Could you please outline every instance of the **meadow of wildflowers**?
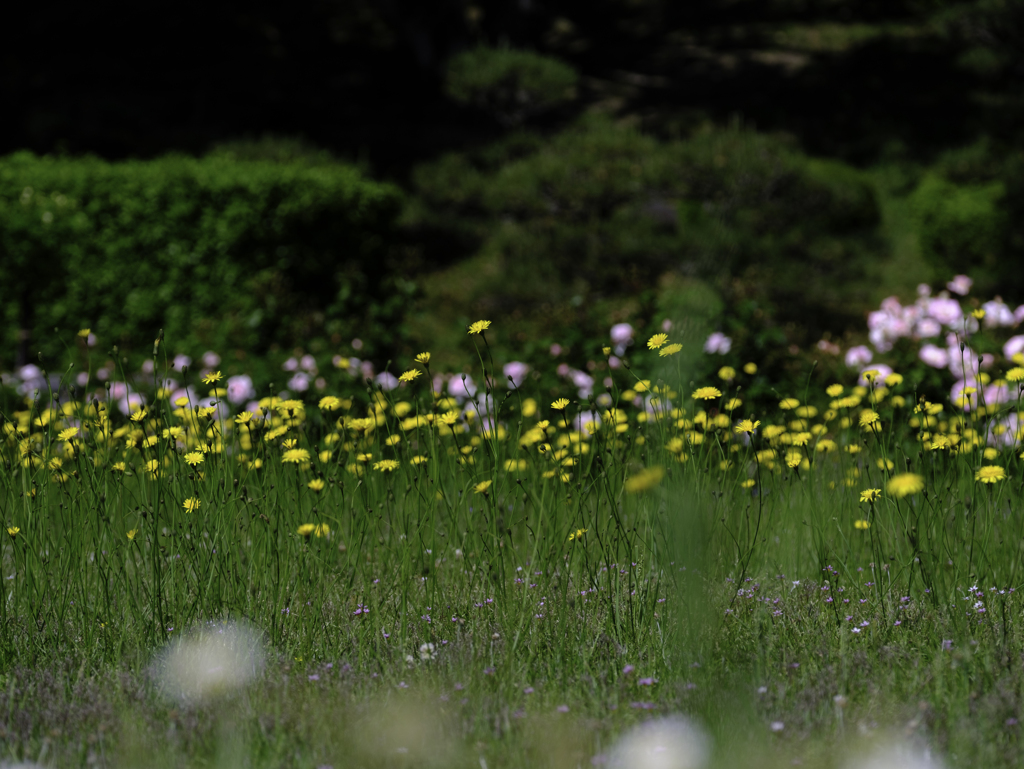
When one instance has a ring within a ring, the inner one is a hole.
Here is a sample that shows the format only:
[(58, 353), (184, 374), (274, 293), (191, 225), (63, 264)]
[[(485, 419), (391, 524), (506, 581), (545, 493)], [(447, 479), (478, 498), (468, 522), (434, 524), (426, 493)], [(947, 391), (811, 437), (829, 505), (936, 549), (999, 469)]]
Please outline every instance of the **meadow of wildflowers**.
[[(284, 364), (285, 387), (272, 392), (210, 351), (198, 361), (166, 353), (162, 338), (140, 373), (89, 362), (91, 331), (83, 328), (72, 365), (54, 373), (33, 364), (6, 376), (2, 426), (3, 600), (0, 604), (0, 742), (7, 758), (57, 765), (446, 766), (761, 766), (1016, 765), (1024, 693), (1020, 587), (1024, 581), (1020, 410), (1024, 375), (1023, 310), (972, 298), (963, 275), (935, 294), (926, 286), (909, 306), (891, 298), (868, 321), (868, 344), (839, 351), (849, 371), (823, 388), (804, 379), (766, 400), (745, 398), (759, 375), (757, 360), (740, 360), (724, 333), (688, 341), (669, 320), (644, 334), (623, 322), (610, 327), (601, 358), (584, 372), (556, 362), (557, 387), (539, 389), (528, 364), (495, 358), (489, 339), (503, 321), (479, 320), (466, 329), (477, 353), (460, 372), (436, 371), (427, 350), (382, 372), (358, 358), (297, 356)], [(681, 351), (697, 344), (717, 375), (695, 382)]]

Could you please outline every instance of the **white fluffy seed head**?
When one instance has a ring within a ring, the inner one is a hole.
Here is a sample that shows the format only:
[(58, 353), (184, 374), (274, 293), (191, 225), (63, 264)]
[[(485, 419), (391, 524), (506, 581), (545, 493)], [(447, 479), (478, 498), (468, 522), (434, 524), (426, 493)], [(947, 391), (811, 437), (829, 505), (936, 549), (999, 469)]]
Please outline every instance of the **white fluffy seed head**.
[(869, 752), (850, 761), (845, 765), (845, 769), (943, 769), (944, 765), (940, 758), (934, 755), (929, 749), (903, 742), (894, 742), (879, 746)]
[(648, 721), (636, 727), (621, 738), (609, 754), (608, 766), (612, 769), (699, 769), (707, 764), (710, 753), (710, 739), (696, 723), (682, 716), (671, 716)]
[(251, 629), (243, 624), (230, 622), (212, 622), (200, 626), (172, 641), (157, 657), (155, 666), (161, 687), (169, 696), (184, 701), (197, 702), (219, 698), (236, 690), (247, 684), (262, 672), (265, 656), (259, 636)]

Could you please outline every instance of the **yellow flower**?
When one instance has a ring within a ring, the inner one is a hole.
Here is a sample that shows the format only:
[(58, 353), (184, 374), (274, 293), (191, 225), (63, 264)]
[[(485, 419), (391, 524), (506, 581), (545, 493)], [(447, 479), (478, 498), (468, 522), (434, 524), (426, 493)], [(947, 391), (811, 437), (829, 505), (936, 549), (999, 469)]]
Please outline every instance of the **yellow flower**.
[(747, 489), (754, 487), (756, 483), (755, 479), (750, 478), (743, 481), (740, 485), (742, 488)]
[(91, 332), (91, 328), (83, 328), (78, 331), (77, 334), (80, 337), (84, 338), (88, 338)]
[(875, 424), (879, 421), (879, 414), (869, 409), (864, 409), (859, 416), (859, 422), (860, 426), (864, 427)]
[(159, 460), (155, 459), (151, 459), (146, 464), (146, 469), (151, 473), (156, 473), (159, 469), (160, 465)]
[(194, 467), (204, 462), (204, 455), (200, 452), (195, 451), (185, 454), (184, 459), (186, 463)]
[(423, 374), (421, 371), (416, 369), (411, 369), (406, 371), (399, 376), (399, 381), (404, 382), (411, 382)]
[(186, 512), (190, 513), (194, 512), (200, 508), (201, 504), (201, 500), (195, 497), (191, 497), (184, 500), (183, 507)]
[(431, 352), (421, 352), (415, 356), (415, 361), (425, 366), (428, 365), (431, 358)]
[(122, 472), (122, 473), (126, 471), (126, 465), (124, 461), (120, 461), (115, 463), (110, 467), (112, 471)]
[(652, 488), (660, 483), (664, 475), (664, 469), (659, 466), (654, 466), (643, 470), (625, 481), (624, 488), (628, 493), (638, 493)]
[(216, 371), (209, 373), (202, 378), (203, 383), (208, 385), (213, 384), (219, 381), (222, 377), (221, 371)]
[(309, 461), (310, 457), (308, 450), (299, 448), (295, 448), (284, 451), (282, 458), (282, 463), (293, 463), (297, 464)]
[(133, 541), (138, 533), (138, 529), (131, 529), (126, 534), (128, 541)]
[(984, 319), (986, 313), (984, 309), (979, 308), (972, 310), (972, 316), (976, 319), (980, 320)]
[(707, 387), (702, 387), (693, 392), (691, 397), (694, 399), (703, 400), (710, 400), (721, 397), (721, 391), (714, 387), (706, 386)]
[(843, 385), (836, 383), (835, 384), (829, 385), (826, 389), (826, 394), (833, 398), (837, 397), (843, 393), (844, 389)]
[(892, 477), (887, 484), (886, 489), (890, 495), (903, 498), (908, 495), (918, 493), (924, 489), (924, 478), (917, 474), (908, 472), (899, 474)]
[(760, 420), (754, 421), (746, 419), (739, 422), (734, 428), (736, 433), (752, 433), (760, 424)]
[(486, 480), (478, 483), (474, 486), (474, 493), (478, 494), (487, 492), (492, 484), (492, 480)]
[(315, 537), (320, 538), (329, 538), (331, 531), (329, 526), (325, 523), (321, 523), (316, 525), (313, 532)]
[(606, 347), (602, 347), (602, 354), (606, 356), (610, 355), (613, 349), (609, 346), (604, 346)]
[(719, 378), (725, 381), (732, 381), (736, 376), (736, 372), (734, 368), (730, 366), (724, 366), (719, 369), (718, 374)]
[(898, 373), (892, 373), (885, 377), (885, 384), (889, 387), (896, 387), (904, 381), (904, 377)]
[(993, 484), (1006, 478), (1005, 470), (1001, 466), (991, 465), (980, 467), (975, 474), (975, 480), (988, 484)]
[(449, 427), (455, 424), (459, 418), (459, 412), (455, 410), (451, 410), (439, 416), (441, 422)]
[(647, 345), (649, 349), (657, 349), (664, 345), (668, 340), (667, 334), (659, 333), (654, 335), (648, 340)]
[(250, 423), (253, 417), (253, 413), (249, 411), (243, 411), (235, 417), (234, 421), (236, 424), (243, 425)]
[(555, 410), (563, 410), (569, 405), (570, 401), (565, 398), (559, 398), (551, 403), (551, 408)]
[(324, 480), (320, 478), (316, 478), (308, 482), (307, 487), (315, 492), (319, 492), (324, 489), (326, 484)]
[(799, 405), (799, 400), (792, 398), (786, 398), (779, 402), (779, 407), (785, 410), (791, 410), (797, 408)]
[(732, 411), (742, 406), (743, 402), (740, 398), (732, 398), (724, 404), (724, 409), (728, 411)]
[(20, 531), (20, 527), (8, 527), (7, 530), (8, 535), (14, 540)]
[(342, 405), (340, 399), (335, 396), (326, 396), (321, 398), (318, 405), (321, 410), (332, 411), (337, 410)]
[(79, 427), (71, 427), (61, 431), (58, 435), (58, 441), (68, 441), (77, 436), (79, 432)]
[(743, 369), (746, 374), (751, 375), (756, 373), (758, 369), (756, 363), (750, 362), (744, 365)]
[(881, 490), (876, 488), (861, 490), (860, 497), (860, 501), (871, 503), (878, 499), (881, 493)]
[(1024, 367), (1014, 367), (1007, 372), (1005, 377), (1008, 382), (1019, 382), (1024, 380)]
[(421, 455), (415, 455), (410, 459), (410, 463), (414, 465), (419, 465), (428, 462), (428, 457)]
[(664, 357), (670, 356), (676, 354), (682, 350), (682, 345), (678, 343), (673, 343), (662, 348), (659, 352), (659, 356)]
[(145, 409), (139, 409), (135, 411), (130, 415), (131, 421), (136, 422), (140, 422), (146, 418), (147, 412)]
[(182, 408), (189, 404), (189, 397), (184, 395), (175, 399), (174, 404), (175, 405)]
[(315, 524), (307, 523), (299, 526), (296, 533), (303, 537), (308, 538), (312, 535), (316, 528)]
[(487, 320), (479, 320), (470, 325), (468, 332), (471, 335), (478, 335), (489, 329), (491, 325), (491, 321)]
[(589, 530), (580, 528), (569, 534), (568, 541), (572, 541), (581, 539), (583, 534), (584, 534)]
[(870, 521), (862, 519), (857, 519), (854, 523), (855, 528), (859, 530), (866, 530), (871, 526)]
[(374, 464), (373, 469), (382, 472), (392, 472), (400, 466), (400, 462), (398, 460), (390, 459), (383, 459)]

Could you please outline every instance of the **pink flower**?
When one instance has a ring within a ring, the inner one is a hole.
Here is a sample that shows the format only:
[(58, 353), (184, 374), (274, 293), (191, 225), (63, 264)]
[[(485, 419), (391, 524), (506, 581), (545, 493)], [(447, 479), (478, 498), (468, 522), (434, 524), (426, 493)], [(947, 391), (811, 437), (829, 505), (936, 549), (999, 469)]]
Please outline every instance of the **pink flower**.
[(959, 324), (963, 317), (963, 313), (959, 302), (951, 298), (935, 298), (928, 302), (927, 312), (929, 316), (946, 326), (955, 326)]
[(456, 399), (459, 403), (468, 398), (472, 398), (475, 394), (477, 389), (472, 379), (468, 376), (458, 375), (449, 380), (447, 389), (449, 394)]
[(256, 392), (251, 377), (245, 374), (233, 376), (228, 378), (226, 387), (228, 400), (233, 404), (237, 405), (256, 396)]
[(968, 294), (973, 284), (973, 280), (965, 275), (961, 274), (954, 277), (951, 281), (946, 284), (947, 289), (952, 292), (962, 296)]
[(1014, 355), (1024, 352), (1024, 335), (1019, 335), (1012, 337), (1004, 344), (1003, 351), (1004, 356), (1008, 359), (1012, 359)]
[(918, 321), (914, 331), (915, 335), (919, 338), (927, 338), (937, 336), (941, 333), (941, 326), (938, 321), (932, 318), (923, 318)]
[(982, 308), (986, 313), (983, 321), (986, 328), (1005, 327), (1015, 326), (1016, 322), (1013, 311), (998, 297), (996, 299), (983, 304)]
[(525, 379), (530, 370), (529, 364), (517, 361), (513, 361), (503, 365), (503, 373), (506, 381), (511, 380), (511, 385), (516, 388), (520, 387)]
[(727, 354), (731, 349), (732, 340), (721, 332), (714, 332), (709, 336), (704, 345), (704, 351), (713, 354)]
[(634, 334), (634, 328), (628, 323), (618, 323), (613, 326), (610, 331), (610, 335), (616, 354), (621, 356), (625, 352), (625, 348), (632, 342)]
[(213, 368), (219, 365), (221, 361), (221, 357), (214, 351), (206, 351), (202, 357), (204, 367)]
[(848, 367), (855, 368), (860, 368), (870, 363), (873, 358), (873, 353), (868, 347), (861, 345), (852, 348), (848, 350), (845, 356), (845, 362)]
[(925, 364), (938, 369), (943, 369), (947, 367), (949, 363), (949, 353), (944, 349), (932, 344), (924, 344), (919, 351), (919, 357)]
[[(978, 403), (977, 382), (973, 380), (965, 380), (961, 379), (954, 384), (951, 390), (950, 398), (954, 406), (961, 405), (960, 397), (963, 397), (962, 407), (964, 411), (969, 411), (977, 407)], [(975, 392), (963, 392), (969, 388)]]

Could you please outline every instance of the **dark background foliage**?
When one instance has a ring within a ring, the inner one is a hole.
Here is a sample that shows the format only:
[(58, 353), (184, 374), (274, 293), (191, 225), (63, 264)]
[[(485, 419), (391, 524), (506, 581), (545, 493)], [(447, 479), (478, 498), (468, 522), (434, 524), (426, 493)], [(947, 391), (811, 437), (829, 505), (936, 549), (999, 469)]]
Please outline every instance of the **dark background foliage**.
[[(515, 318), (518, 348), (540, 354), (553, 339), (593, 347), (616, 319), (642, 327), (669, 313), (684, 314), (695, 284), (722, 308), (710, 322), (737, 338), (737, 355), (846, 335), (882, 296), (967, 270), (983, 291), (1021, 300), (1024, 278), (1015, 266), (1024, 247), (1021, 135), (1024, 5), (1020, 0), (857, 2), (837, 0), (546, 0), (430, 0), (324, 0), (302, 3), (49, 5), (0, 30), (6, 120), (0, 122), (0, 153), (28, 150), (63, 163), (90, 153), (112, 162), (106, 180), (139, 174), (168, 192), (148, 209), (145, 237), (165, 262), (188, 223), (218, 219), (236, 203), (182, 180), (202, 165), (231, 178), (252, 226), (229, 246), (202, 251), (199, 271), (156, 273), (145, 249), (122, 247), (147, 265), (111, 282), (111, 250), (99, 259), (90, 208), (124, 193), (56, 185), (31, 205), (54, 207), (56, 195), (73, 201), (60, 228), (39, 226), (44, 208), (21, 208), (23, 173), (4, 190), (5, 227), (6, 339), (51, 333), (50, 324), (110, 321), (109, 343), (137, 328), (148, 346), (155, 325), (171, 327), (183, 346), (219, 345), (258, 352), (291, 346), (335, 348), (353, 332), (379, 341), (367, 354), (384, 361), (424, 346), (457, 348), (460, 323), (490, 315)], [(397, 185), (372, 217), (346, 212), (340, 192), (307, 214), (270, 227), (268, 201), (303, 175)], [(184, 279), (205, 290), (173, 289), (163, 305), (136, 301), (146, 284)], [(84, 266), (76, 278), (32, 270), (58, 252)], [(270, 308), (252, 282), (269, 269), (287, 294)], [(145, 308), (145, 321), (117, 327), (105, 303)], [(254, 192), (245, 176), (255, 168), (272, 192)], [(305, 256), (268, 257), (292, 246)]]

